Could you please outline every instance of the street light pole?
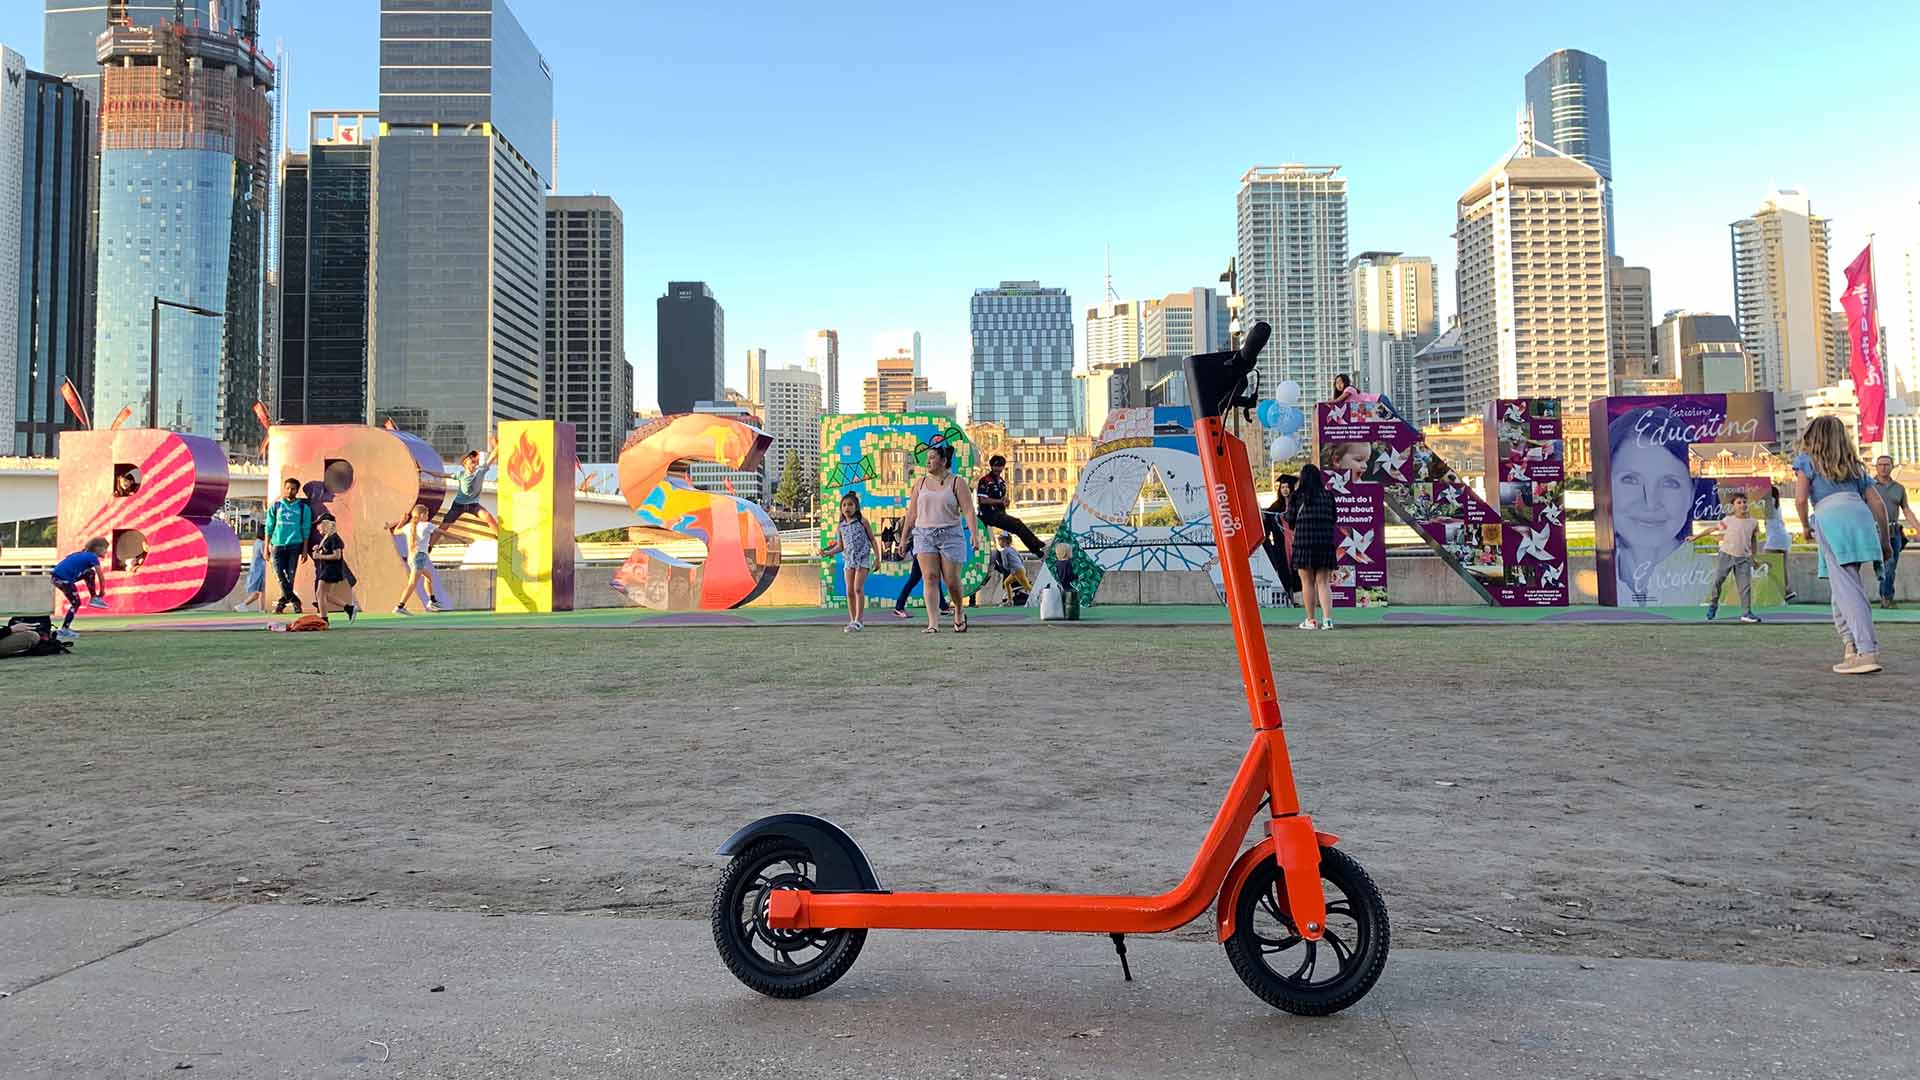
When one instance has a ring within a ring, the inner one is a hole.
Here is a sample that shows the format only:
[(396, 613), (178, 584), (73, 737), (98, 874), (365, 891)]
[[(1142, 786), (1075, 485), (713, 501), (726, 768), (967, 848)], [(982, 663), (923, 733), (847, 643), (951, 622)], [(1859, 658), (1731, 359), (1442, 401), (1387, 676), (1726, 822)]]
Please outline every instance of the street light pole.
[(148, 428), (159, 429), (159, 401), (158, 390), (160, 370), (160, 311), (163, 306), (176, 308), (200, 316), (224, 319), (226, 313), (211, 310), (188, 304), (165, 300), (156, 295), (152, 303), (150, 327), (149, 390)]

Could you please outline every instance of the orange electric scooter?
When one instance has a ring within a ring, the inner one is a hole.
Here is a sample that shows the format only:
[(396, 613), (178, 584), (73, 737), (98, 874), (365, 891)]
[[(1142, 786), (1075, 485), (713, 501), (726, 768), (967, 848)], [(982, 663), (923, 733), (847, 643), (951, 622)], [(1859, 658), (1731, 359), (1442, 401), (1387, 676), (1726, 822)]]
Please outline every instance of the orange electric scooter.
[[(841, 829), (819, 817), (787, 813), (764, 818), (736, 832), (717, 853), (732, 857), (716, 888), (711, 918), (715, 941), (727, 966), (744, 984), (770, 997), (799, 998), (829, 987), (851, 968), (870, 929), (998, 930), (1106, 934), (1112, 937), (1127, 977), (1124, 935), (1174, 931), (1215, 906), (1218, 935), (1237, 974), (1254, 993), (1277, 1008), (1303, 1015), (1328, 1015), (1359, 1001), (1374, 985), (1388, 958), (1389, 926), (1385, 905), (1371, 878), (1300, 810), (1249, 562), (1263, 538), (1245, 445), (1222, 425), (1223, 414), (1255, 405), (1255, 360), (1271, 333), (1268, 324), (1256, 323), (1240, 350), (1188, 357), (1185, 371), (1236, 644), (1253, 730), (1253, 741), (1186, 877), (1169, 892), (1153, 896), (897, 892), (882, 889), (862, 849)], [(1236, 851), (1263, 805), (1270, 813), (1265, 837), (1236, 857)]]

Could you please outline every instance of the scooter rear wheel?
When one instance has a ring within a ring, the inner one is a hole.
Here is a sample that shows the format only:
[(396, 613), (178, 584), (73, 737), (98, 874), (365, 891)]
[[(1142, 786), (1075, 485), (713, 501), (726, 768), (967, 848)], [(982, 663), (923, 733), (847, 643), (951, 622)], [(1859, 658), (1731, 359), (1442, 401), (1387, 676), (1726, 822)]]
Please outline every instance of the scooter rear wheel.
[(724, 963), (741, 982), (760, 993), (777, 998), (801, 998), (831, 986), (852, 966), (865, 941), (867, 930), (775, 929), (768, 925), (767, 913), (770, 894), (781, 889), (813, 889), (817, 870), (810, 851), (794, 841), (778, 836), (758, 840), (739, 853), (729, 864), (716, 887), (711, 914), (712, 932)]
[(1356, 861), (1332, 847), (1320, 848), (1320, 871), (1327, 899), (1327, 922), (1320, 942), (1307, 941), (1297, 933), (1288, 914), (1282, 870), (1271, 855), (1255, 866), (1234, 899), (1234, 931), (1224, 946), (1238, 977), (1258, 996), (1279, 1009), (1299, 1015), (1320, 1016), (1339, 1012), (1363, 998), (1374, 985), (1386, 963), (1390, 935), (1387, 912), (1376, 886)]

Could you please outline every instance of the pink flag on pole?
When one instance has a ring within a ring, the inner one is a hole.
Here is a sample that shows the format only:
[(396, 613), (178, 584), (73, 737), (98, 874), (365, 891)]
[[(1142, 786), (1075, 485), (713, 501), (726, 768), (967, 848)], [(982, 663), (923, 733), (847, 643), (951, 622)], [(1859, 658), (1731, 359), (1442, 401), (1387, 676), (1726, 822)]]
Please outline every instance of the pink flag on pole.
[(1851, 372), (1859, 408), (1859, 439), (1864, 444), (1879, 442), (1884, 436), (1886, 390), (1877, 319), (1877, 300), (1873, 278), (1871, 242), (1846, 269), (1846, 288), (1842, 298), (1842, 305), (1848, 319), (1851, 348)]

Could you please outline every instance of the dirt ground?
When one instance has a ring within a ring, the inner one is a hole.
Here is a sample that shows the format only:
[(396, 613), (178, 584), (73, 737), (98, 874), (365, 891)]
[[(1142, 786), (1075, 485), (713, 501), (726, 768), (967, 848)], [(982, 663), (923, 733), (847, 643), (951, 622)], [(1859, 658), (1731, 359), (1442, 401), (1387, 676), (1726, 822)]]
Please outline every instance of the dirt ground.
[[(702, 917), (721, 864), (710, 852), (738, 825), (775, 810), (819, 812), (850, 829), (890, 887), (1160, 891), (1183, 875), (1249, 737), (1229, 634), (1216, 628), (987, 627), (931, 640), (892, 624), (851, 639), (832, 627), (398, 632), (370, 628), (320, 635), (167, 632), (88, 635), (74, 657), (0, 665), (0, 892)], [(1381, 884), (1400, 944), (1895, 969), (1920, 968), (1920, 629), (1886, 627), (1887, 675), (1849, 680), (1829, 674), (1835, 636), (1823, 626), (1616, 626), (1270, 631), (1304, 805)]]

